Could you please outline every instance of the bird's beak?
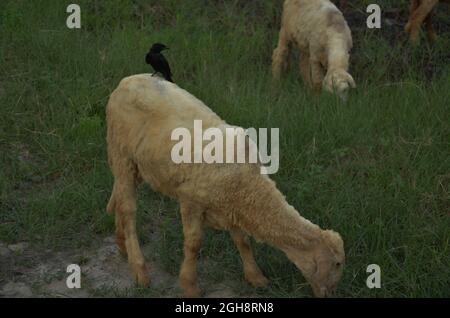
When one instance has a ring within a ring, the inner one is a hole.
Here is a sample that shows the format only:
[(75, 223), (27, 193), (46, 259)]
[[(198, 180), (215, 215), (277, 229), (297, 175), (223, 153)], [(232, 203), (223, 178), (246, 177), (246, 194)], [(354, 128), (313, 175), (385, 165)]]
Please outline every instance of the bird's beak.
[(169, 50), (169, 47), (165, 47), (164, 50)]

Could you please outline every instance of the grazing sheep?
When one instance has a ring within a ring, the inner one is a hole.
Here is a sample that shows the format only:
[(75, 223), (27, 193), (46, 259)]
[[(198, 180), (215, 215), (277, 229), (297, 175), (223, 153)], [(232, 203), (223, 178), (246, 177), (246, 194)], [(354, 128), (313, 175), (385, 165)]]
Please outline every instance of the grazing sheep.
[(294, 45), (300, 50), (300, 72), (305, 83), (317, 93), (321, 91), (322, 85), (328, 92), (336, 92), (341, 98), (345, 99), (348, 89), (356, 87), (354, 80), (348, 72), (349, 62), (349, 53), (352, 47), (352, 35), (344, 17), (337, 7), (328, 0), (286, 0), (283, 7), (282, 22), (278, 45), (272, 55), (272, 71), (275, 79), (279, 79), (282, 73), (286, 71), (288, 65), (287, 61), (291, 50)]
[(437, 5), (439, 1), (446, 3), (450, 3), (450, 0), (412, 0), (410, 8), (410, 15), (409, 20), (405, 27), (406, 32), (409, 33), (410, 41), (414, 43), (419, 43), (419, 36), (421, 25), (425, 24), (427, 31), (427, 35), (430, 42), (436, 42), (437, 36), (432, 24), (433, 8)]
[(311, 285), (316, 296), (325, 296), (333, 291), (341, 277), (345, 257), (342, 240), (339, 234), (330, 230), (324, 230), (300, 216), (296, 210), (288, 204), (272, 180), (259, 172), (260, 165), (247, 163), (236, 164), (174, 163), (171, 158), (171, 150), (176, 142), (171, 140), (171, 133), (175, 128), (184, 127), (192, 132), (194, 120), (202, 120), (204, 129), (215, 127), (222, 129), (229, 126), (199, 100), (173, 83), (145, 74), (124, 78), (111, 96), (107, 106), (107, 131), (108, 159), (115, 179), (112, 194), (107, 207), (108, 213), (116, 213), (116, 238), (118, 246), (123, 253), (128, 255), (128, 260), (134, 277), (141, 285), (149, 285), (149, 278), (136, 233), (136, 186), (143, 181), (149, 183), (154, 190), (179, 200), (184, 237), (184, 258), (180, 272), (180, 283), (186, 297), (200, 296), (197, 280), (197, 258), (201, 245), (203, 225), (229, 231), (242, 259), (245, 277), (253, 286), (264, 286), (269, 282), (256, 264), (246, 235), (252, 235), (256, 240), (268, 243), (284, 251), (289, 259), (298, 267)]

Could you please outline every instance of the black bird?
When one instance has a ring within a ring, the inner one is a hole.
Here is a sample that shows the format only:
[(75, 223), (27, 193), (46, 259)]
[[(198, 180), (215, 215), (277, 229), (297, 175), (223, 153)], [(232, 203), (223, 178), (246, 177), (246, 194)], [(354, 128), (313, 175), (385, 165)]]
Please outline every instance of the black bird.
[(165, 50), (169, 48), (163, 44), (159, 43), (152, 44), (152, 46), (146, 56), (146, 63), (151, 65), (155, 71), (152, 76), (157, 73), (161, 73), (167, 81), (173, 82), (172, 77), (171, 79), (172, 74), (168, 63), (166, 59), (162, 54), (161, 51)]

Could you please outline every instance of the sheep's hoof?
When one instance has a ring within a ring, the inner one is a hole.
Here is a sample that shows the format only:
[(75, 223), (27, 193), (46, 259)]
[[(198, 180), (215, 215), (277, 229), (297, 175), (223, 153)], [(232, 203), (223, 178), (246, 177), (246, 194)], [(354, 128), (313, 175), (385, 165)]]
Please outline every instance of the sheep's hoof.
[(410, 33), (411, 29), (411, 23), (407, 23), (405, 27), (405, 31), (406, 33)]
[(198, 286), (193, 287), (185, 288), (183, 293), (183, 297), (186, 298), (198, 298), (201, 296), (201, 292)]
[(137, 280), (138, 285), (144, 287), (148, 287), (150, 284), (150, 279), (148, 275), (149, 274), (144, 274), (146, 275), (140, 276), (138, 277)]
[(434, 43), (438, 40), (438, 37), (436, 33), (430, 33), (429, 35), (428, 33), (428, 38), (429, 42), (433, 44)]
[(410, 42), (414, 45), (418, 45), (420, 41), (420, 36), (419, 32), (411, 32), (410, 35)]
[(118, 246), (120, 254), (122, 257), (127, 258), (128, 254), (127, 253), (126, 248), (119, 246)]
[(127, 252), (124, 240), (118, 239), (116, 239), (116, 244), (118, 248), (120, 253), (123, 257), (127, 257)]
[(255, 273), (251, 274), (245, 274), (245, 279), (253, 286), (257, 288), (260, 288), (265, 287), (268, 285), (269, 281), (262, 273)]
[(148, 274), (148, 272), (144, 264), (143, 267), (136, 271), (135, 272), (135, 278), (138, 285), (144, 287), (148, 287), (150, 284), (150, 278)]

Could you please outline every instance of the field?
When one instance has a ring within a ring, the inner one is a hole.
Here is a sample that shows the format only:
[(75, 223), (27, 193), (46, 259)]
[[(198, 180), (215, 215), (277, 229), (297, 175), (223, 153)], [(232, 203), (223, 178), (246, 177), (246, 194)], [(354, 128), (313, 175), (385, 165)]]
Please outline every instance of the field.
[[(435, 20), (440, 39), (432, 46), (423, 38), (420, 46), (410, 46), (402, 29), (408, 17), (408, 1), (379, 0), (383, 13), (383, 24), (380, 30), (366, 28), (366, 6), (373, 1), (354, 0), (344, 12), (352, 29), (355, 44), (350, 70), (358, 85), (345, 104), (327, 93), (318, 97), (306, 92), (296, 66), (277, 85), (271, 78), (271, 55), (278, 38), (282, 1), (204, 0), (136, 0), (80, 1), (82, 29), (69, 30), (66, 26), (66, 8), (70, 1), (49, 1), (3, 0), (0, 5), (0, 293), (7, 296), (118, 296), (171, 297), (181, 295), (175, 281), (182, 258), (182, 230), (177, 203), (142, 186), (139, 192), (138, 231), (154, 282), (150, 288), (138, 288), (132, 284), (126, 261), (118, 256), (111, 238), (114, 232), (114, 219), (104, 211), (114, 182), (107, 163), (105, 136), (105, 108), (109, 95), (124, 76), (152, 71), (143, 58), (153, 42), (163, 42), (171, 48), (166, 55), (171, 65), (176, 83), (196, 96), (229, 123), (246, 127), (280, 127), (280, 170), (273, 178), (290, 203), (305, 217), (322, 227), (337, 230), (344, 238), (347, 257), (344, 275), (337, 292), (337, 297), (450, 297), (450, 24), (450, 6), (439, 5)], [(199, 273), (200, 284), (207, 296), (311, 297), (310, 289), (298, 271), (281, 252), (269, 246), (252, 242), (257, 262), (271, 282), (268, 288), (254, 289), (244, 281), (239, 256), (227, 233), (208, 230), (201, 253)], [(84, 271), (81, 290), (71, 295), (64, 287), (67, 264), (79, 263)], [(366, 285), (368, 264), (378, 264), (383, 272), (381, 289), (369, 289)]]

